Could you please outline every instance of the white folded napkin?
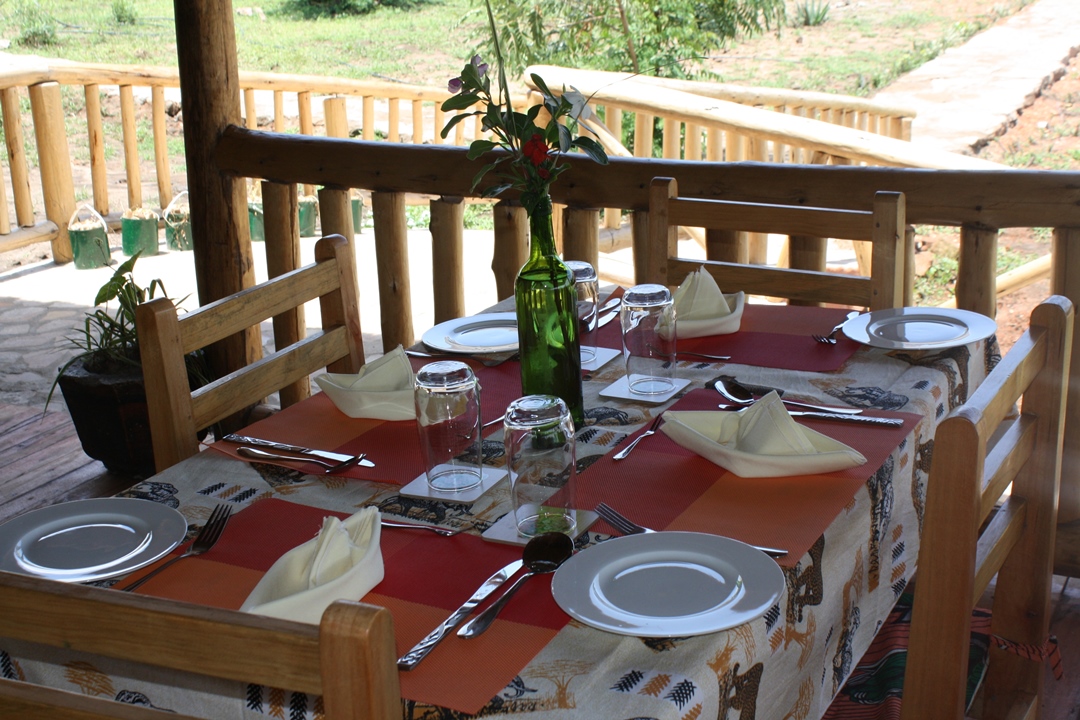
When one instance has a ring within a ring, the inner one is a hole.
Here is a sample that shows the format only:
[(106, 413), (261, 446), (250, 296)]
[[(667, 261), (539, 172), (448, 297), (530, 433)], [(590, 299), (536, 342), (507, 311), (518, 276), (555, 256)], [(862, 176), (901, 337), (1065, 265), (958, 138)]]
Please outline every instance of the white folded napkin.
[(827, 436), (797, 424), (788, 413), (777, 393), (773, 391), (743, 411), (669, 411), (665, 413), (662, 431), (677, 443), (741, 477), (774, 477), (831, 472), (865, 464), (867, 460), (861, 453)]
[(319, 533), (315, 538), (290, 550), (275, 562), (252, 591), (241, 607), (241, 611), (302, 622), (318, 624), (325, 609), (337, 599), (358, 600), (384, 579), (384, 569), (380, 546), (381, 517), (377, 507), (366, 507), (343, 521), (333, 516), (326, 517)]
[(315, 381), (341, 411), (352, 418), (371, 418), (391, 421), (410, 420), (415, 418), (414, 390), (414, 374), (403, 349), (400, 345), (392, 351), (364, 366), (358, 374), (345, 374), (325, 373), (316, 377)]
[(744, 307), (745, 295), (742, 291), (729, 298), (724, 296), (713, 277), (702, 266), (697, 271), (691, 272), (673, 294), (677, 318), (677, 338), (690, 338), (733, 333), (739, 330)]

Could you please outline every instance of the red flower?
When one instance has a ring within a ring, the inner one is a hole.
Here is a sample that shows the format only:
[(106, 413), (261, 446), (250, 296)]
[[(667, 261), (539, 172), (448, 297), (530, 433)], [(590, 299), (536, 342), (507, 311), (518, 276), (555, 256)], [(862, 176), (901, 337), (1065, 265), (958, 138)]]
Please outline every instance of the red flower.
[(547, 179), (550, 177), (550, 173), (548, 169), (543, 167), (538, 167), (537, 172), (541, 179)]
[(525, 156), (530, 159), (534, 165), (538, 166), (544, 162), (548, 156), (549, 150), (542, 136), (538, 133), (533, 135), (523, 146), (522, 151)]

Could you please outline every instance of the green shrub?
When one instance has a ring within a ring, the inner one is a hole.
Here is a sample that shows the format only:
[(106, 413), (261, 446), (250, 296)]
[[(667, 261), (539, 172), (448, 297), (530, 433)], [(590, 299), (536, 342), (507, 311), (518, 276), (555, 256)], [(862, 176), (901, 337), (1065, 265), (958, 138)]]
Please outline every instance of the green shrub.
[(367, 14), (381, 8), (391, 8), (408, 9), (422, 4), (428, 0), (285, 0), (281, 7), (280, 12), (288, 16), (310, 19)]
[(117, 24), (124, 25), (135, 25), (137, 18), (136, 9), (133, 0), (113, 0), (111, 8), (114, 20)]
[(58, 43), (57, 21), (48, 10), (35, 0), (29, 0), (16, 5), (12, 12), (14, 23), (19, 29), (19, 33), (16, 37), (16, 43), (30, 47), (42, 47)]
[(814, 27), (822, 25), (826, 22), (830, 9), (830, 3), (826, 0), (808, 0), (803, 3), (797, 3), (795, 9), (795, 18), (793, 24), (797, 27)]

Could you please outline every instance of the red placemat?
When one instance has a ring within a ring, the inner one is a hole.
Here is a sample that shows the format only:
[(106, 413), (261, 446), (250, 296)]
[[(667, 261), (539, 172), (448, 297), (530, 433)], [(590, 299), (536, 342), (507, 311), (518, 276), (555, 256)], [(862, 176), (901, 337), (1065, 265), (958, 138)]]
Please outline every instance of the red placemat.
[[(523, 586), (485, 634), (467, 641), (451, 634), (412, 671), (399, 673), (403, 697), (473, 714), (504, 688), (570, 619), (555, 603), (550, 590), (550, 576), (537, 576)], [(383, 581), (361, 600), (388, 608), (393, 614), (398, 655), (404, 654), (466, 600), (495, 571), (521, 556), (520, 548), (488, 542), (468, 533), (446, 538), (420, 530), (382, 528), (381, 547), (386, 573)], [(237, 610), (265, 572), (283, 553), (315, 536), (328, 514), (344, 518), (349, 515), (274, 499), (258, 501), (231, 518), (218, 543), (207, 553), (180, 561), (138, 589), (139, 593)], [(125, 584), (148, 572), (152, 566), (125, 579)]]

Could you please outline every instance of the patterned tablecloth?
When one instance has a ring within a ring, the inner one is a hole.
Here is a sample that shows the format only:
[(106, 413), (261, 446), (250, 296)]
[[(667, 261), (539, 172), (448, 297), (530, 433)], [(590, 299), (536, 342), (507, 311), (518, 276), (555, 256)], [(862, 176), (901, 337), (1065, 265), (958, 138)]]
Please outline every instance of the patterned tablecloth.
[[(646, 639), (609, 634), (569, 619), (551, 599), (549, 578), (530, 580), (488, 633), (470, 642), (451, 636), (412, 672), (401, 674), (404, 718), (456, 718), (474, 715), (519, 714), (537, 718), (819, 718), (913, 574), (934, 429), (979, 384), (1000, 355), (994, 339), (936, 351), (888, 351), (863, 347), (843, 338), (837, 346), (817, 345), (808, 336), (842, 320), (843, 310), (749, 305), (739, 334), (680, 342), (680, 349), (733, 355), (733, 362), (679, 362), (678, 374), (692, 382), (680, 396), (660, 407), (599, 396), (623, 371), (619, 358), (585, 376), (587, 423), (577, 432), (577, 504), (588, 509), (601, 499), (655, 529), (704, 531), (792, 551), (779, 561), (787, 581), (785, 594), (761, 618), (727, 631), (692, 637)], [(469, 530), (450, 539), (419, 531), (383, 529), (382, 549), (388, 576), (364, 600), (391, 608), (402, 653), (456, 608), (493, 571), (520, 554), (516, 547), (483, 541), (478, 535), (509, 511), (509, 489), (502, 482), (471, 505), (405, 497), (399, 490), (421, 472), (413, 424), (348, 419), (320, 394), (249, 428), (247, 434), (346, 452), (366, 451), (377, 467), (352, 469), (344, 476), (307, 475), (295, 469), (239, 462), (222, 446), (200, 454), (124, 492), (178, 507), (195, 533), (217, 503), (230, 502), (238, 512), (212, 551), (177, 564), (140, 588), (140, 592), (235, 609), (278, 555), (312, 536), (328, 511), (344, 516), (372, 503), (389, 515)], [(788, 398), (865, 408), (868, 414), (904, 418), (900, 431), (810, 420), (807, 424), (860, 450), (869, 461), (860, 468), (826, 475), (741, 479), (657, 435), (639, 446), (629, 460), (615, 464), (609, 453), (670, 407), (710, 409), (721, 399), (704, 383), (728, 375), (754, 388), (780, 388)], [(0, 648), (0, 674), (219, 718), (321, 717), (320, 700), (284, 690), (166, 674), (93, 661), (71, 653), (28, 648), (5, 641)], [(482, 386), (485, 419), (492, 419), (521, 391), (516, 363), (489, 368), (475, 364)], [(483, 445), (485, 464), (501, 466), (501, 431), (494, 427)], [(607, 540), (614, 530), (598, 521), (577, 542), (579, 549)], [(617, 347), (619, 330), (614, 323), (601, 332), (600, 345)]]

